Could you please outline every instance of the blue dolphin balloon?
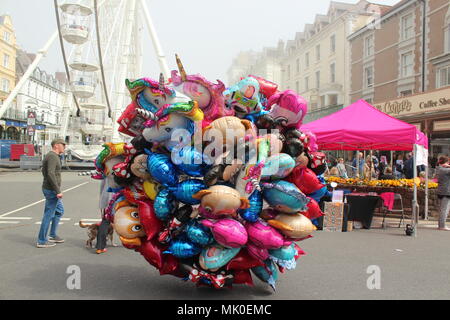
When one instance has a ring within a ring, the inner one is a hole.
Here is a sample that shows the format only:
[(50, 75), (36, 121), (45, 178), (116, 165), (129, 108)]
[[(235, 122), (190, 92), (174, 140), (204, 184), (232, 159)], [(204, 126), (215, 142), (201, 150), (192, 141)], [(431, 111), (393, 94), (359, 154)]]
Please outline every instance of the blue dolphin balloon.
[(182, 182), (175, 186), (169, 188), (175, 198), (179, 201), (186, 204), (195, 205), (200, 203), (200, 200), (194, 199), (193, 195), (200, 191), (208, 188), (202, 180), (196, 179), (189, 179)]
[(199, 245), (194, 243), (187, 238), (186, 234), (183, 234), (176, 238), (171, 241), (167, 250), (162, 253), (166, 254), (170, 254), (178, 258), (182, 259), (192, 257), (198, 254), (202, 251), (202, 247)]
[(211, 166), (211, 160), (205, 155), (194, 147), (186, 147), (179, 150), (172, 150), (172, 158), (173, 162), (177, 169), (186, 174), (190, 176), (199, 177), (203, 177), (207, 173)]
[(259, 217), (263, 207), (263, 201), (262, 194), (260, 191), (256, 190), (250, 195), (249, 199), (248, 197), (250, 207), (246, 209), (242, 209), (238, 210), (238, 212), (243, 219), (249, 222), (253, 223), (257, 221)]
[(165, 221), (169, 219), (176, 209), (177, 205), (174, 197), (168, 189), (162, 189), (157, 195), (155, 199), (153, 204), (155, 213), (158, 219)]
[(211, 244), (214, 240), (214, 238), (209, 228), (203, 225), (196, 220), (192, 220), (187, 224), (186, 231), (187, 237), (193, 242), (202, 246), (205, 246)]
[(145, 148), (145, 151), (148, 156), (147, 164), (147, 168), (154, 180), (165, 186), (174, 186), (178, 184), (179, 179), (176, 168), (172, 163), (169, 156), (164, 154), (154, 153)]

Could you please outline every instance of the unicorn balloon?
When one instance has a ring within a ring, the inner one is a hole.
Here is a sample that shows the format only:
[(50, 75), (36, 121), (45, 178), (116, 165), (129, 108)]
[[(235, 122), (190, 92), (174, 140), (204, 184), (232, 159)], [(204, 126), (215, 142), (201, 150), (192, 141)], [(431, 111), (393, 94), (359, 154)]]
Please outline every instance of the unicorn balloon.
[(217, 80), (217, 84), (212, 83), (202, 76), (198, 74), (196, 75), (187, 75), (179, 57), (176, 54), (176, 59), (180, 75), (174, 69), (171, 74), (171, 79), (175, 90), (183, 93), (193, 100), (197, 101), (201, 110), (204, 112), (206, 120), (212, 121), (220, 117), (229, 116), (234, 116), (234, 111), (231, 107), (227, 107), (223, 94), (225, 87), (223, 83), (219, 80)]
[[(176, 147), (182, 147), (190, 144), (192, 135), (194, 134), (195, 124), (196, 121), (202, 121), (204, 116), (203, 113), (198, 106), (198, 102), (192, 101), (188, 103), (177, 103), (170, 105), (166, 105), (160, 109), (155, 114), (155, 120), (149, 120), (144, 123), (145, 128), (142, 133), (144, 139), (148, 142), (154, 143), (162, 145), (171, 151)], [(184, 135), (185, 134), (187, 130), (188, 135)]]
[(187, 103), (191, 101), (189, 97), (181, 93), (166, 85), (164, 77), (161, 73), (159, 82), (153, 80), (149, 78), (142, 78), (134, 81), (126, 80), (126, 84), (133, 100), (137, 105), (138, 109), (136, 110), (147, 119), (154, 119), (154, 114), (166, 104)]

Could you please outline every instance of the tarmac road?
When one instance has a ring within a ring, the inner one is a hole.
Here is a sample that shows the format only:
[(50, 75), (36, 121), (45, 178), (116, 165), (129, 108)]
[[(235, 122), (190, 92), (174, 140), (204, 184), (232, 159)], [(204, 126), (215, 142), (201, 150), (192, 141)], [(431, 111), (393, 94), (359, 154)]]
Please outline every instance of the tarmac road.
[[(420, 228), (417, 238), (405, 236), (403, 229), (391, 228), (385, 230), (374, 228), (370, 230), (357, 230), (345, 233), (316, 232), (314, 238), (298, 243), (308, 254), (299, 259), (297, 268), (280, 275), (276, 292), (254, 277), (255, 287), (236, 286), (232, 289), (217, 290), (205, 287), (195, 288), (194, 284), (169, 276), (161, 276), (140, 254), (122, 247), (109, 247), (108, 254), (96, 255), (93, 249), (85, 249), (86, 231), (76, 225), (80, 219), (99, 219), (99, 213), (97, 208), (99, 183), (87, 177), (80, 177), (75, 173), (63, 173), (63, 190), (71, 189), (64, 192), (65, 218), (58, 234), (67, 241), (49, 249), (36, 249), (36, 239), (43, 210), (41, 187), (41, 176), (40, 172), (24, 173), (1, 173), (0, 178), (1, 207), (0, 212), (0, 299), (170, 299), (175, 300), (198, 299), (222, 299), (226, 300), (245, 299), (393, 299), (450, 299), (450, 251), (449, 247), (450, 233), (427, 228)], [(67, 268), (74, 265), (81, 269), (81, 290), (71, 290), (67, 289)], [(368, 275), (367, 270), (370, 265), (378, 266), (381, 273), (380, 282), (382, 288), (371, 290), (367, 286)], [(120, 243), (116, 235), (115, 242)]]

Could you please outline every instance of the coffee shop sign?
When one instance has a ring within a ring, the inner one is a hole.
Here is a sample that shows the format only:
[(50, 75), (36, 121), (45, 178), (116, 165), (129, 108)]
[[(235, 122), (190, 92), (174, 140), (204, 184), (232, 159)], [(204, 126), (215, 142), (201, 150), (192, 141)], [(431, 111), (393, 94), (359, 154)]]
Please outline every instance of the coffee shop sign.
[(417, 113), (425, 111), (430, 111), (433, 109), (441, 108), (450, 107), (450, 98), (441, 97), (436, 99), (429, 99), (423, 100), (419, 97), (411, 97), (411, 99), (406, 99), (390, 101), (383, 103), (375, 105), (376, 108), (388, 114), (397, 115), (402, 115), (412, 113)]

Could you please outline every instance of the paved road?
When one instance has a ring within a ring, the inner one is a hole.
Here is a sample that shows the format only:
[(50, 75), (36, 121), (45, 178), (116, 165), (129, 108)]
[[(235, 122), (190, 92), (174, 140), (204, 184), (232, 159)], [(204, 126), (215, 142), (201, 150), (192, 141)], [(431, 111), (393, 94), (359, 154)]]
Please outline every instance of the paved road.
[[(72, 189), (65, 192), (64, 201), (66, 212), (64, 224), (60, 226), (60, 235), (66, 239), (66, 243), (47, 249), (36, 249), (35, 244), (43, 209), (42, 195), (40, 190), (41, 178), (40, 173), (2, 173), (0, 177), (1, 208), (0, 213), (0, 299), (202, 299), (429, 299), (450, 299), (450, 233), (428, 229), (420, 229), (418, 239), (405, 236), (403, 230), (392, 228), (387, 229), (357, 230), (346, 233), (316, 232), (315, 237), (299, 244), (308, 254), (300, 259), (297, 269), (281, 275), (276, 293), (255, 278), (255, 287), (236, 286), (231, 290), (226, 289), (220, 291), (204, 287), (200, 288), (170, 276), (161, 276), (139, 254), (121, 247), (111, 248), (105, 255), (98, 255), (84, 247), (86, 231), (74, 225), (81, 219), (97, 219), (98, 182), (70, 173), (63, 173), (63, 190)], [(67, 290), (67, 267), (77, 265), (81, 270), (81, 290)], [(371, 265), (378, 265), (381, 271), (381, 290), (369, 290), (366, 285), (369, 275), (366, 269)]]

